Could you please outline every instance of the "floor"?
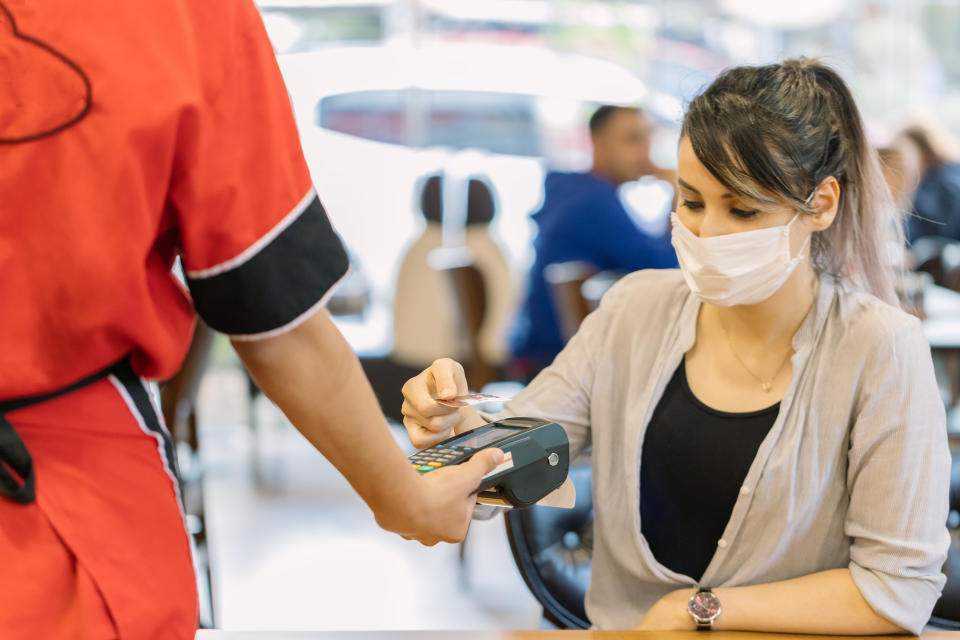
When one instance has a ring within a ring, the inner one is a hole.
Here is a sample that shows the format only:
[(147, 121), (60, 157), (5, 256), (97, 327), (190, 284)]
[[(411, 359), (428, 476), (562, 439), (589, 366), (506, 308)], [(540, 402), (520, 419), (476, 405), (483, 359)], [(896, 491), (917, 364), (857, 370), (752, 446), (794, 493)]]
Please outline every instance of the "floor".
[[(540, 623), (540, 607), (526, 589), (511, 557), (501, 517), (471, 524), (464, 564), (460, 565), (458, 545), (441, 545), (429, 549), (378, 529), (369, 510), (334, 468), (298, 434), (275, 407), (262, 397), (256, 405), (261, 429), (255, 438), (248, 427), (245, 380), (237, 365), (222, 363), (208, 374), (201, 388), (199, 406), (213, 586), (217, 628), (234, 630), (471, 629), (536, 629)], [(393, 427), (394, 436), (405, 449), (409, 449), (403, 428)], [(253, 441), (258, 442), (259, 462), (253, 461)]]

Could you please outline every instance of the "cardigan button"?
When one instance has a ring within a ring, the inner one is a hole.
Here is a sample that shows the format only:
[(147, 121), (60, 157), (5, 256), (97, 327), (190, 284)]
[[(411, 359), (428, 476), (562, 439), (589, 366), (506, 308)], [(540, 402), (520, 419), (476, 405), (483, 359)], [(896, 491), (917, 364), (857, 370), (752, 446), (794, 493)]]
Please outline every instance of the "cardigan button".
[(742, 486), (740, 490), (740, 494), (744, 496), (746, 496), (750, 494), (751, 490), (748, 486)]
[(717, 544), (719, 548), (723, 549), (727, 547), (727, 541), (723, 539), (720, 539)]

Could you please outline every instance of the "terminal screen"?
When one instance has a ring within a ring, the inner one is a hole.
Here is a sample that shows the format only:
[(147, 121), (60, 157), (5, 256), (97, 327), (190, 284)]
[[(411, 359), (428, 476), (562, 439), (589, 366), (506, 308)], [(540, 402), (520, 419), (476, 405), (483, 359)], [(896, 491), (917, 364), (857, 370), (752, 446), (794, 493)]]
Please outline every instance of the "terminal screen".
[(446, 446), (458, 446), (475, 449), (483, 447), (506, 438), (524, 429), (498, 427), (494, 427), (487, 430), (483, 430), (478, 433), (472, 433), (447, 443)]

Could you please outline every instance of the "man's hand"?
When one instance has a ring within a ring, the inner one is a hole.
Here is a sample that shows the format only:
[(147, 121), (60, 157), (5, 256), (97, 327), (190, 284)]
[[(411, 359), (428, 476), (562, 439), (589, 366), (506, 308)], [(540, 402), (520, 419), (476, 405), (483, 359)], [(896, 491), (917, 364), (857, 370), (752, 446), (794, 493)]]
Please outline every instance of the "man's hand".
[(503, 452), (498, 449), (487, 449), (477, 453), (467, 462), (429, 472), (415, 479), (407, 508), (400, 513), (400, 520), (390, 521), (380, 514), (387, 514), (385, 510), (377, 513), (378, 524), (384, 529), (395, 532), (408, 539), (414, 539), (429, 547), (439, 542), (458, 542), (464, 539), (471, 520), (476, 500), (475, 490), (479, 487), (483, 477), (503, 461)]
[(499, 452), (488, 451), (455, 468), (418, 475), (393, 438), (357, 359), (325, 311), (321, 310), (293, 330), (281, 335), (253, 342), (234, 340), (234, 347), (261, 388), (308, 440), (335, 465), (369, 506), (381, 527), (427, 544), (462, 540), (469, 524), (475, 500), (473, 495), (483, 476), (496, 466)]

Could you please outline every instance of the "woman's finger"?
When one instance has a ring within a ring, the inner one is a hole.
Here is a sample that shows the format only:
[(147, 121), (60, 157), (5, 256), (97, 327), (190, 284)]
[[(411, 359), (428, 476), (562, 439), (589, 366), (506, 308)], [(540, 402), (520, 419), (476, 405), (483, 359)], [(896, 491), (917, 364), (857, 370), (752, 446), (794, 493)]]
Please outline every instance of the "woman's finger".
[(434, 391), (439, 399), (451, 399), (459, 395), (466, 395), (469, 390), (464, 370), (461, 364), (449, 358), (444, 358), (435, 361), (428, 370), (433, 380)]
[(405, 383), (402, 392), (405, 400), (401, 410), (405, 415), (417, 414), (421, 417), (425, 418), (456, 413), (457, 409), (440, 404), (436, 400), (436, 392), (432, 390), (433, 384), (433, 377), (429, 369)]

